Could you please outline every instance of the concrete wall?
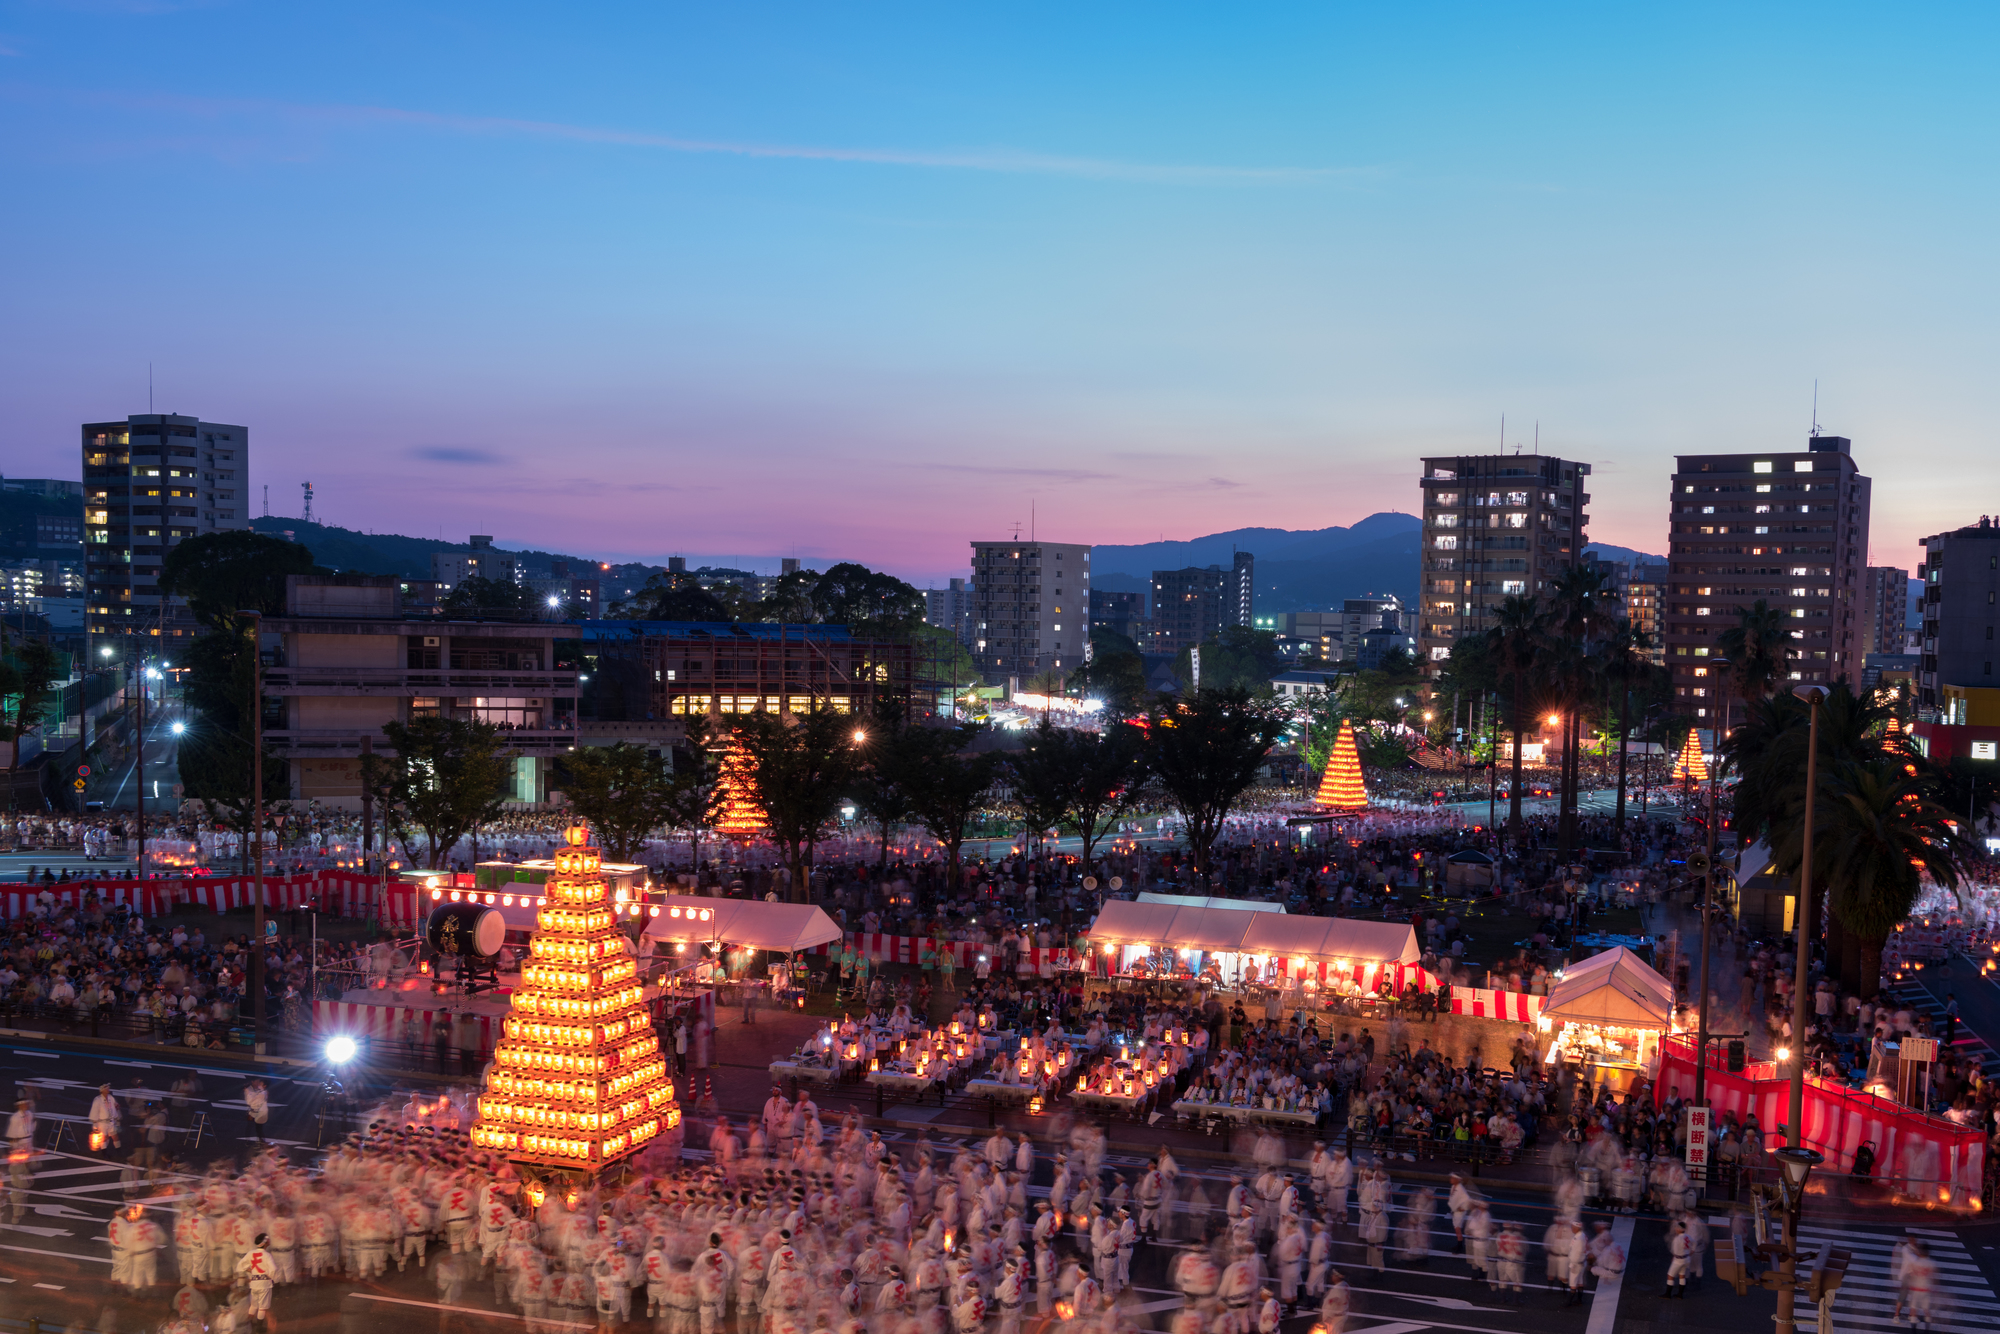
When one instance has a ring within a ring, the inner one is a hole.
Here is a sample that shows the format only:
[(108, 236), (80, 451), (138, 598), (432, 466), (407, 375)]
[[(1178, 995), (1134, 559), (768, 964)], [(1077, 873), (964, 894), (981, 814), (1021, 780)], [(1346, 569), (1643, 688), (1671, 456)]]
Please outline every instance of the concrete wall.
[[(401, 636), (388, 634), (293, 634), (286, 646), (287, 665), (301, 667), (359, 667), (396, 669), (405, 666), (404, 642)], [(373, 591), (332, 589), (328, 592)]]

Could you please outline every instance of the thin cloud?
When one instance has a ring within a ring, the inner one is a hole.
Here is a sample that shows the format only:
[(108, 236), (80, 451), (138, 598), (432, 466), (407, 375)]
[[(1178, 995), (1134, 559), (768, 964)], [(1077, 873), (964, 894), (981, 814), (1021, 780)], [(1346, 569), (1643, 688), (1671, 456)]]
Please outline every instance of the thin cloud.
[(1239, 489), (1246, 484), (1218, 476), (1212, 476), (1207, 479), (1207, 484), (1212, 487), (1224, 489)]
[(1025, 477), (1066, 482), (1115, 481), (1115, 474), (1077, 469), (1022, 467), (1003, 467), (942, 463), (925, 463), (920, 465), (923, 472), (956, 472), (987, 476)]
[(1374, 168), (1334, 167), (1246, 167), (1199, 164), (1156, 164), (1050, 154), (1004, 147), (940, 150), (833, 146), (687, 138), (653, 132), (506, 117), (470, 116), (382, 106), (296, 103), (261, 100), (93, 93), (84, 99), (207, 116), (272, 116), (312, 123), (357, 126), (402, 126), (471, 136), (528, 139), (656, 150), (673, 153), (1046, 176), (1168, 185), (1213, 186), (1312, 184), (1377, 174)]
[(496, 451), (477, 447), (440, 445), (415, 447), (407, 451), (411, 457), (424, 461), (454, 463), (502, 463), (510, 461), (506, 456)]

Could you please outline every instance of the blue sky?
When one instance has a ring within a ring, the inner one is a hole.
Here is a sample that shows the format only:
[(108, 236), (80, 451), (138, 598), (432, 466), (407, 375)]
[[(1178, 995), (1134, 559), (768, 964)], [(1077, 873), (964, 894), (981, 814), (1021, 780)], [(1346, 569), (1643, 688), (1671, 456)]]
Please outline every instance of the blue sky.
[(162, 408), (250, 426), (256, 478), (288, 514), (310, 477), (324, 518), (352, 526), (653, 558), (674, 552), (859, 557), (921, 580), (961, 571), (967, 543), (1029, 519), (1055, 539), (1119, 543), (1260, 524), (1307, 529), (1414, 506), (1418, 456), (1520, 440), (1594, 463), (1593, 537), (1661, 551), (1673, 452), (1791, 446), (1806, 434), (1816, 378), (1823, 427), (1849, 436), (1877, 485), (1872, 560), (1908, 565), (1918, 535), (1974, 519), (2000, 472), (1986, 385), (1995, 358), (1993, 10), (1701, 6), (1623, 14), (1598, 6), (1074, 7), (45, 3), (0, 3), (0, 471), (73, 476), (77, 422), (143, 411), (149, 360)]

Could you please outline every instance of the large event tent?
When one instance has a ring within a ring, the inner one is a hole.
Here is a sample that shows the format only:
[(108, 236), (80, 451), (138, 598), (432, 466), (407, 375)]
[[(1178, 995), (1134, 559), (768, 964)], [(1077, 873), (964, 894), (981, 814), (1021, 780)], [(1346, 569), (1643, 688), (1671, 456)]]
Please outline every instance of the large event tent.
[[(811, 905), (748, 900), (685, 898), (686, 908), (670, 896), (657, 917), (648, 918), (643, 935), (659, 940), (694, 943), (712, 943), (779, 951), (799, 951), (842, 939), (841, 927), (819, 907)], [(713, 910), (711, 919), (701, 920), (695, 910)]]
[(1347, 979), (1372, 990), (1383, 968), (1391, 968), (1391, 983), (1399, 989), (1421, 956), (1414, 928), (1408, 924), (1246, 911), (1233, 907), (1183, 906), (1170, 903), (1112, 901), (1105, 903), (1087, 935), (1103, 956), (1116, 958), (1118, 968), (1158, 948), (1223, 956), (1224, 976), (1233, 976), (1245, 961), (1267, 974), (1311, 978), (1320, 983)]

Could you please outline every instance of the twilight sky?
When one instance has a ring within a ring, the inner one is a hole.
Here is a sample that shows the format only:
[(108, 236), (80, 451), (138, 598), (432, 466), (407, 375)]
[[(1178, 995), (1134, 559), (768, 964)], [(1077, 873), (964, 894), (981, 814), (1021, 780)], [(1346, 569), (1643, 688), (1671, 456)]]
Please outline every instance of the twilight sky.
[(356, 527), (653, 559), (672, 553), (861, 558), (922, 582), (963, 570), (967, 544), (1029, 522), (1055, 540), (1126, 543), (1258, 524), (1310, 529), (1416, 505), (1417, 457), (1521, 441), (1595, 464), (1592, 538), (1661, 552), (1673, 452), (1799, 447), (1818, 378), (1822, 427), (1850, 436), (1876, 487), (1872, 561), (1909, 565), (1918, 536), (2000, 508), (1997, 430), (1995, 9), (1989, 6), (1214, 6), (571, 5), (0, 0), (0, 471), (77, 476), (77, 423), (145, 411), (149, 360), (160, 407), (251, 427), (254, 478), (289, 515), (310, 477), (322, 518)]

